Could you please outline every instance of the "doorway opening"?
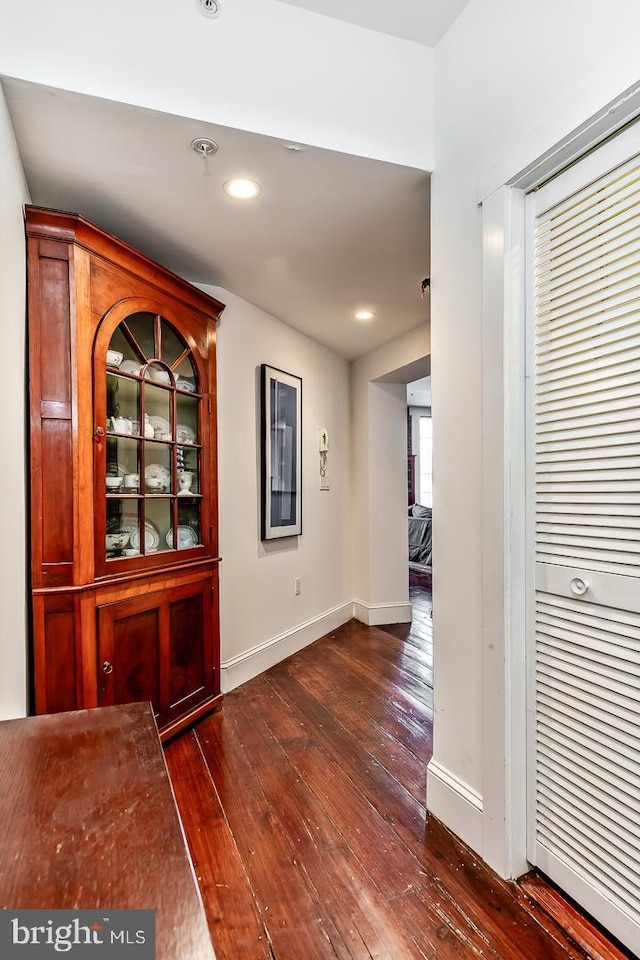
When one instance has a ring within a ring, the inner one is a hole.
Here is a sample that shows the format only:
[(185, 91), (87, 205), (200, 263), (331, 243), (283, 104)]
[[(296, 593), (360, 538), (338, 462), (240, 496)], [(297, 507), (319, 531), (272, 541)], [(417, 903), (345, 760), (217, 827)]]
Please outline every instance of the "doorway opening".
[(431, 387), (431, 377), (427, 376), (407, 384), (407, 474), (408, 496), (408, 547), (410, 603), (420, 594), (428, 594), (429, 614), (431, 610), (432, 576), (432, 501), (433, 481)]

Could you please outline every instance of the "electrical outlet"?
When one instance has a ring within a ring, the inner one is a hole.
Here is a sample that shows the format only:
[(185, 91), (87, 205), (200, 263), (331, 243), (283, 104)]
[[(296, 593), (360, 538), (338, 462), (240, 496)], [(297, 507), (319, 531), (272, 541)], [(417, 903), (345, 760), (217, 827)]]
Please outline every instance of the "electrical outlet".
[(301, 591), (301, 578), (297, 576), (294, 580), (294, 595), (300, 595)]

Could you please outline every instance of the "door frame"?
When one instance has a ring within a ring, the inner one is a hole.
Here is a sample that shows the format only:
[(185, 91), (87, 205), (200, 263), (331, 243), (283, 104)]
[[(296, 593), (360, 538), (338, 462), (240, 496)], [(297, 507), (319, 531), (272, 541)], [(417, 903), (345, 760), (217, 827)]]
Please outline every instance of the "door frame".
[[(526, 850), (530, 831), (527, 807), (527, 781), (531, 775), (528, 737), (532, 728), (529, 718), (527, 658), (531, 649), (532, 536), (527, 473), (529, 459), (530, 427), (527, 331), (530, 325), (527, 269), (528, 257), (527, 195), (563, 170), (583, 160), (586, 177), (599, 161), (594, 149), (606, 143), (614, 165), (616, 149), (624, 161), (626, 149), (619, 116), (609, 103), (597, 115), (488, 196), (481, 199), (483, 227), (482, 380), (482, 683), (483, 857), (502, 877), (517, 877), (531, 869)], [(640, 92), (625, 97), (629, 114), (640, 115)], [(597, 131), (597, 139), (586, 140), (580, 134), (584, 127)]]
[(516, 877), (527, 871), (526, 765), (527, 751), (526, 674), (527, 575), (526, 441), (525, 298), (525, 194), (522, 190), (504, 185), (483, 202), (482, 418), (482, 536), (481, 540), (482, 590), (482, 748), (483, 791), (482, 856), (502, 877)]

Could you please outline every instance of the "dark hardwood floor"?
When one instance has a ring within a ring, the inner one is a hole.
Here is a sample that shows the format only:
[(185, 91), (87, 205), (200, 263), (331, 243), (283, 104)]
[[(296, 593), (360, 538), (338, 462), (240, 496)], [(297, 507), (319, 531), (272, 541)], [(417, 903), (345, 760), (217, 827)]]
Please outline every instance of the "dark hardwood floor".
[(221, 710), (166, 747), (166, 757), (203, 899), (218, 960), (395, 960), (488, 958), (492, 960), (580, 960), (593, 955), (580, 947), (517, 885), (501, 881), (433, 817), (425, 823), (426, 765), (432, 749), (432, 657), (430, 599), (417, 571), (411, 571), (412, 623), (375, 628), (353, 621), (226, 696)]

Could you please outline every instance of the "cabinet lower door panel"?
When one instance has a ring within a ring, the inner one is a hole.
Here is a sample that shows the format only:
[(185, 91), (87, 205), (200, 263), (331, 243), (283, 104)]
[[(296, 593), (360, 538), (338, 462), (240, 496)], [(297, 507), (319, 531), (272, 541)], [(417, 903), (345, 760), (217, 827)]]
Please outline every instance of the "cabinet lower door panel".
[(146, 700), (151, 701), (160, 729), (203, 702), (214, 693), (214, 679), (212, 642), (212, 586), (210, 577), (176, 587), (98, 606), (97, 615), (98, 642), (99, 706)]
[(126, 614), (122, 609), (114, 611), (112, 630), (107, 631), (111, 649), (105, 649), (106, 645), (101, 644), (101, 660), (99, 667), (101, 674), (99, 706), (139, 701), (151, 701), (157, 714), (159, 702), (159, 608)]
[(197, 692), (204, 690), (206, 686), (204, 628), (205, 620), (204, 599), (201, 593), (193, 597), (182, 599), (170, 605), (170, 637), (169, 706), (174, 707), (186, 698)]

